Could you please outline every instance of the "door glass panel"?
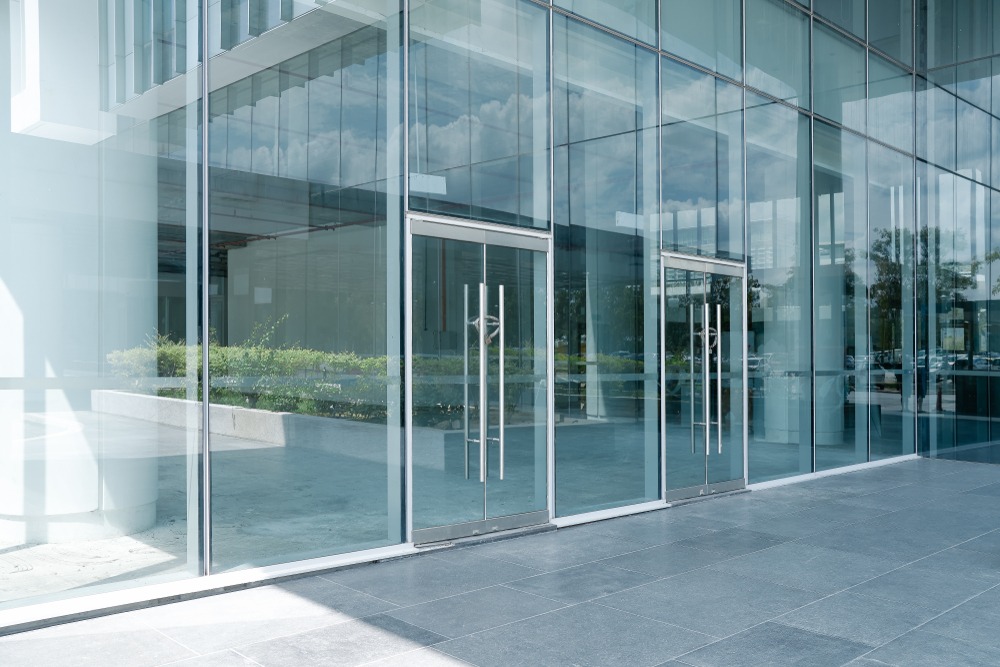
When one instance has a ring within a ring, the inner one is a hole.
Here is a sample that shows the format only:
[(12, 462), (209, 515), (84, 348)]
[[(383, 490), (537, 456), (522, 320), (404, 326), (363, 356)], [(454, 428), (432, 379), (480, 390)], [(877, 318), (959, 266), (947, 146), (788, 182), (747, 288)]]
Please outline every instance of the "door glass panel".
[[(488, 290), (488, 312), (498, 328), (496, 335), (487, 347), (489, 362), (487, 378), (489, 410), (489, 436), (487, 448), (486, 517), (498, 517), (543, 510), (546, 506), (546, 370), (546, 279), (544, 253), (499, 246), (486, 246), (486, 271)], [(500, 359), (501, 348), (503, 352), (502, 374)]]
[[(538, 251), (444, 239), (413, 236), (412, 339), (412, 408), (413, 529), (417, 530), (471, 523), (546, 510), (547, 502), (547, 345), (546, 254)], [(496, 529), (479, 525), (467, 527), (468, 534)]]
[(477, 326), (479, 317), (480, 285), (483, 281), (483, 245), (473, 243), (413, 236), (412, 339), (412, 427), (413, 529), (482, 520), (484, 516), (484, 494), (480, 476), (480, 447), (471, 441), (479, 439), (479, 343)]
[(714, 403), (712, 419), (717, 423), (713, 428), (713, 449), (708, 458), (708, 471), (707, 478), (709, 484), (740, 479), (744, 476), (744, 449), (743, 445), (744, 397), (743, 369), (744, 359), (743, 326), (744, 293), (742, 278), (713, 274), (709, 274), (708, 281), (709, 307), (714, 327), (717, 331), (717, 345), (712, 354), (710, 398)]
[(744, 475), (744, 393), (743, 366), (745, 359), (743, 338), (744, 296), (743, 280), (738, 277), (668, 267), (664, 271), (664, 356), (663, 379), (664, 421), (666, 445), (666, 484), (668, 492), (742, 479)]

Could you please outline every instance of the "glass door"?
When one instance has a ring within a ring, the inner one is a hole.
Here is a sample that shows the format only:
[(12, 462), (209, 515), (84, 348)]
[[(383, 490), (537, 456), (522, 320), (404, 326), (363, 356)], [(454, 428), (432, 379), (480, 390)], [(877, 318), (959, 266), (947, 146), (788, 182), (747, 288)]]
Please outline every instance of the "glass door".
[(746, 358), (745, 323), (746, 294), (744, 269), (741, 265), (664, 253), (663, 260), (662, 418), (664, 426), (666, 499), (673, 500), (737, 489), (745, 486)]
[(413, 542), (424, 543), (547, 522), (548, 349), (547, 344), (547, 239), (420, 220), (411, 220), (411, 276), (410, 435)]

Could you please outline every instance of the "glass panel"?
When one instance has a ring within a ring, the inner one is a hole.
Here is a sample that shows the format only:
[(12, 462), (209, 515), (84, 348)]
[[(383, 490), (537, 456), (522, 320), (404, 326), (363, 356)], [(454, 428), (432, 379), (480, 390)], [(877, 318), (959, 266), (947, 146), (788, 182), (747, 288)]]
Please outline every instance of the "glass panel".
[(988, 254), (989, 198), (985, 187), (963, 178), (957, 178), (955, 182), (954, 287), (954, 305), (951, 313), (938, 320), (947, 331), (941, 334), (942, 345), (954, 358), (950, 367), (954, 407), (948, 405), (948, 392), (946, 387), (942, 408), (947, 418), (950, 411), (955, 417), (955, 439), (957, 459), (977, 460), (977, 451), (990, 449), (988, 376), (991, 370), (988, 356), (987, 305), (992, 295), (982, 258)]
[(457, 3), (452, 0), (420, 0), (410, 3), (410, 63), (409, 138), (410, 206), (414, 209), (535, 228), (549, 227), (548, 83), (548, 45), (547, 12), (529, 2), (514, 0), (479, 0)]
[[(504, 450), (501, 457), (498, 441), (491, 441), (487, 449), (488, 472), (486, 494), (486, 515), (490, 518), (544, 510), (547, 504), (547, 318), (546, 259), (544, 253), (497, 246), (486, 246), (486, 273), (489, 292), (488, 312), (496, 317), (503, 332), (503, 340), (495, 339), (489, 346), (489, 410), (490, 438), (499, 438), (503, 430)], [(501, 342), (504, 350), (504, 371), (501, 377), (499, 353)], [(502, 316), (500, 309), (499, 286), (504, 287)], [(503, 382), (503, 402), (498, 390)], [(502, 480), (500, 467), (501, 458), (504, 464)], [(502, 408), (504, 412), (502, 423), (499, 412)]]
[(914, 143), (913, 134), (914, 117), (913, 102), (913, 75), (875, 54), (869, 54), (868, 129), (869, 135), (883, 142), (907, 151), (912, 152)]
[[(182, 44), (198, 35), (200, 22), (195, 8), (185, 18), (187, 31), (166, 30), (155, 44), (120, 12), (125, 3), (69, 2), (6, 3), (0, 16), (0, 203), (0, 460), (0, 608), (191, 577), (200, 572), (200, 349), (199, 288), (200, 115), (198, 54)], [(134, 76), (125, 78), (126, 43)], [(153, 54), (172, 66), (154, 69)], [(174, 78), (169, 90), (153, 85)]]
[[(886, 386), (888, 375), (896, 384), (896, 376), (883, 368), (884, 359), (874, 359), (869, 348), (867, 313), (868, 275), (864, 255), (868, 248), (865, 140), (857, 136), (818, 122), (814, 128), (814, 302), (815, 340), (814, 344), (816, 469), (820, 470), (866, 462), (868, 458), (868, 406), (872, 385)], [(873, 412), (878, 414), (880, 406), (874, 405)]]
[(918, 419), (918, 444), (921, 453), (937, 456), (944, 453), (952, 456), (955, 443), (954, 405), (951, 373), (956, 347), (961, 343), (964, 348), (965, 331), (958, 327), (952, 327), (955, 296), (954, 288), (958, 268), (954, 260), (955, 202), (955, 176), (918, 161), (917, 166), (918, 190), (917, 303), (919, 312), (917, 335), (918, 393), (921, 374), (926, 374), (928, 385), (928, 413), (945, 411), (945, 397), (948, 393), (951, 418), (921, 413)]
[(746, 0), (746, 83), (770, 95), (804, 108), (809, 108), (810, 61), (809, 20), (807, 15), (781, 0)]
[(656, 16), (656, 0), (554, 0), (553, 4), (568, 10), (597, 23), (655, 46), (657, 37)]
[[(480, 286), (483, 282), (483, 246), (479, 244), (413, 236), (412, 335), (413, 364), (412, 417), (413, 528), (417, 529), (475, 521), (484, 519), (484, 488), (481, 480), (480, 425), (481, 390)], [(496, 298), (495, 294), (487, 296), (487, 336), (497, 333)]]
[(743, 75), (742, 59), (741, 0), (701, 0), (695, 3), (688, 0), (661, 0), (661, 48), (697, 64), (736, 80), (741, 80)]
[(873, 47), (906, 64), (912, 64), (913, 41), (912, 37), (913, 19), (913, 0), (868, 0), (868, 17), (869, 43)]
[[(283, 40), (298, 52), (277, 51), (265, 40), (250, 39), (236, 53), (215, 56), (210, 106), (210, 241), (213, 558), (217, 571), (383, 546), (401, 542), (400, 313), (400, 146), (389, 137), (400, 137), (399, 63), (399, 15), (383, 16), (387, 3), (367, 2), (363, 13), (357, 5), (326, 4), (283, 27)], [(236, 80), (225, 80), (225, 72), (248, 72)]]
[(666, 467), (666, 489), (670, 491), (706, 484), (704, 348), (704, 307), (706, 300), (706, 275), (701, 272), (666, 268), (664, 278), (664, 342), (663, 397), (665, 413)]
[(926, 368), (914, 369), (915, 357), (913, 348), (914, 324), (914, 192), (913, 159), (870, 142), (869, 147), (869, 221), (871, 237), (867, 253), (870, 302), (871, 361), (867, 379), (871, 406), (870, 424), (871, 460), (914, 453), (914, 414), (924, 409), (928, 386)]
[(659, 270), (657, 204), (657, 64), (656, 55), (577, 22), (556, 17), (555, 44), (556, 224), (555, 228), (556, 456), (556, 512), (565, 515), (651, 500), (659, 497), (659, 456), (657, 386), (658, 309), (656, 292)]
[(714, 423), (709, 444), (708, 469), (707, 479), (709, 484), (741, 479), (744, 475), (743, 438), (744, 432), (744, 397), (743, 368), (744, 360), (743, 321), (746, 293), (741, 278), (710, 274), (708, 278), (708, 292), (710, 326), (709, 335), (715, 332), (716, 341), (714, 346), (710, 344), (710, 417)]
[(809, 119), (783, 106), (748, 95), (746, 118), (747, 136), (747, 183), (749, 278), (748, 359), (750, 402), (749, 478), (750, 483), (812, 471), (811, 312), (810, 158)]
[(866, 18), (865, 13), (865, 0), (814, 0), (813, 7), (815, 12), (860, 37), (864, 39)]
[(663, 247), (690, 253), (742, 260), (744, 255), (743, 216), (742, 91), (711, 76), (664, 58), (662, 64), (663, 89), (662, 118), (663, 166), (661, 217), (663, 233)]
[(990, 135), (992, 117), (981, 109), (958, 99), (956, 122), (961, 131), (957, 133), (957, 167), (960, 174), (977, 182), (989, 184), (991, 163), (991, 142), (986, 140)]
[(864, 48), (817, 22), (814, 31), (814, 65), (816, 76), (814, 84), (814, 108), (816, 112), (847, 127), (864, 132), (866, 125), (866, 57)]
[(956, 115), (957, 111), (957, 99), (953, 94), (921, 77), (917, 77), (916, 107), (917, 129), (917, 156), (944, 168), (955, 170), (956, 163), (957, 135)]

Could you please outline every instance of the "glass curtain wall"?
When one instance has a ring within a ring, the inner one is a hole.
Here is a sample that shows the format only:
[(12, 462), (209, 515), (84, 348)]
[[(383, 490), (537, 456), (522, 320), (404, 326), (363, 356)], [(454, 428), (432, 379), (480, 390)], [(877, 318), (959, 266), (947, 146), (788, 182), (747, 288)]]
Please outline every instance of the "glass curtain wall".
[(661, 22), (661, 49), (735, 80), (743, 80), (741, 0), (704, 0), (697, 2), (686, 0), (660, 0)]
[[(866, 141), (861, 137), (818, 121), (814, 124), (813, 207), (814, 222), (813, 255), (814, 300), (813, 304), (814, 338), (814, 409), (815, 467), (819, 470), (866, 462), (868, 458), (868, 406), (870, 402), (872, 379), (876, 367), (869, 347), (868, 312), (869, 279), (864, 255), (869, 247), (867, 218)], [(877, 375), (874, 379), (878, 387), (884, 385), (885, 379)], [(873, 406), (873, 419), (880, 413), (881, 405)]]
[(657, 285), (659, 280), (657, 194), (657, 55), (574, 20), (554, 17), (555, 221), (555, 430), (556, 514), (562, 516), (652, 500), (659, 497), (659, 455), (657, 385)]
[(540, 229), (549, 228), (548, 11), (524, 0), (415, 0), (410, 3), (409, 167), (410, 209)]
[(680, 252), (740, 260), (744, 258), (743, 184), (742, 89), (669, 59), (663, 58), (661, 67), (662, 87), (662, 169), (660, 210), (663, 248)]
[(212, 552), (215, 571), (300, 559), (393, 544), (403, 541), (400, 391), (401, 273), (400, 126), (402, 117), (398, 2), (356, 0), (328, 4), (251, 40), (233, 51), (215, 54), (210, 67), (209, 130), (209, 280), (211, 409), (209, 417), (212, 465)]
[(130, 49), (153, 24), (125, 22), (121, 4), (94, 0), (66, 3), (14, 1), (0, 12), (0, 86), (6, 97), (0, 108), (0, 394), (0, 607), (194, 576), (201, 571), (198, 457), (200, 442), (199, 196), (199, 75), (196, 44), (200, 25), (196, 3), (179, 4), (176, 19), (150, 52)]
[(870, 450), (872, 460), (915, 453), (915, 413), (926, 409), (928, 379), (925, 366), (915, 366), (914, 341), (915, 270), (914, 191), (914, 171), (912, 158), (871, 142), (868, 147), (868, 192), (869, 242), (863, 256), (867, 265), (869, 291), (870, 341), (871, 347), (866, 376), (870, 409)]
[(812, 327), (811, 270), (812, 265), (810, 124), (809, 118), (788, 107), (748, 93), (746, 102), (748, 299), (749, 479), (751, 483), (812, 471)]

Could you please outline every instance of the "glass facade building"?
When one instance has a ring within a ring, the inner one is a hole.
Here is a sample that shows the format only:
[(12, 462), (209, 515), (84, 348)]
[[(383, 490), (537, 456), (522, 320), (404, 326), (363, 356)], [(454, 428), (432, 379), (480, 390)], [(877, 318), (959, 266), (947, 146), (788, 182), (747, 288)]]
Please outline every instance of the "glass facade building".
[(666, 506), (669, 502), (918, 454), (1000, 464), (1000, 9), (990, 0), (913, 0), (336, 0), (9, 0), (0, 24), (0, 250), (0, 613), (38, 609), (70, 599), (95, 608), (112, 606), (122, 590), (153, 597), (411, 553), (420, 545), (553, 522), (559, 526)]

